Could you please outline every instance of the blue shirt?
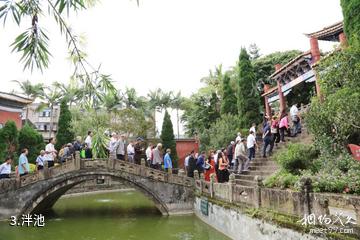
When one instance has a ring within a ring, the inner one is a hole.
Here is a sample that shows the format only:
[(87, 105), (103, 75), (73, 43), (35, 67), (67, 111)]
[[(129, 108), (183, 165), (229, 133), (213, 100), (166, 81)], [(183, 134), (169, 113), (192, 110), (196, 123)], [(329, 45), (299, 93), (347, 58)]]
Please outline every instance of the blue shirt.
[(205, 161), (204, 156), (202, 155), (200, 155), (197, 160), (196, 165), (199, 169), (203, 169)]
[(267, 135), (264, 137), (270, 137), (271, 135), (271, 130), (270, 132), (271, 129), (269, 124), (266, 124), (263, 129), (263, 132), (264, 134), (268, 131)]
[(166, 153), (164, 157), (164, 168), (172, 168), (172, 161), (169, 153)]
[[(28, 160), (25, 154), (21, 154), (19, 158), (18, 170), (19, 174), (24, 174), (25, 172), (29, 172), (30, 169), (29, 166)], [(23, 166), (21, 165), (25, 165), (25, 169)]]

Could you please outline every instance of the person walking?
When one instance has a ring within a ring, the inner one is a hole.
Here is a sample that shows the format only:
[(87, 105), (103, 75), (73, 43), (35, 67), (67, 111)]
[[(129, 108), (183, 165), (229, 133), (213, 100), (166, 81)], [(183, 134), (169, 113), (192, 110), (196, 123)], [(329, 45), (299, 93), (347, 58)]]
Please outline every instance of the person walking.
[(298, 133), (301, 133), (301, 120), (298, 108), (298, 104), (293, 104), (291, 108), (290, 109), (290, 114), (291, 120), (293, 124), (292, 134), (290, 134), (294, 137), (296, 137)]
[(235, 151), (235, 155), (237, 159), (238, 165), (235, 171), (240, 174), (241, 173), (246, 169), (247, 169), (245, 164), (248, 163), (248, 158), (246, 155), (245, 139), (241, 139), (236, 145)]
[(210, 166), (209, 167), (205, 169), (205, 181), (210, 181), (210, 178), (211, 174), (215, 174), (215, 181), (217, 181), (215, 170), (214, 152), (212, 149), (209, 153), (209, 155), (206, 161), (206, 166)]
[(147, 166), (149, 167), (151, 166), (152, 152), (153, 148), (153, 144), (151, 143), (150, 143), (147, 148), (145, 152), (146, 156)]
[(45, 148), (45, 158), (48, 164), (48, 168), (53, 167), (54, 165), (54, 161), (57, 155), (57, 152), (54, 145), (56, 142), (57, 141), (53, 138), (50, 138), (48, 143)]
[(232, 160), (234, 160), (233, 155), (234, 157), (235, 143), (234, 141), (231, 141), (227, 148), (227, 157), (229, 161), (230, 165), (231, 166), (232, 166), (236, 165), (234, 161)]
[(11, 167), (12, 157), (8, 156), (7, 156), (4, 163), (0, 165), (0, 179), (5, 179), (10, 178), (11, 171)]
[(125, 148), (124, 135), (120, 135), (120, 138), (118, 138), (114, 147), (115, 152), (116, 156), (116, 159), (121, 160), (125, 160)]
[(156, 170), (161, 170), (161, 165), (163, 160), (161, 151), (162, 149), (162, 144), (160, 143), (158, 143), (156, 147), (154, 149), (152, 153), (153, 154), (153, 158), (152, 162), (153, 168), (158, 169)]
[(196, 169), (197, 169), (199, 174), (203, 173), (204, 172), (205, 156), (205, 151), (204, 151), (197, 157), (196, 164)]
[(38, 171), (43, 169), (44, 167), (44, 163), (46, 159), (45, 156), (45, 152), (46, 151), (42, 150), (41, 149), (40, 154), (37, 158), (36, 161), (36, 166)]
[(30, 168), (27, 156), (28, 154), (28, 150), (29, 149), (25, 148), (23, 150), (22, 148), (21, 154), (19, 158), (18, 165), (18, 172), (20, 176), (21, 177), (26, 175), (30, 172)]
[(255, 159), (255, 147), (257, 147), (256, 138), (255, 140), (254, 132), (252, 131), (250, 131), (248, 136), (247, 139), (247, 148), (249, 152), (248, 159), (249, 157), (249, 161), (251, 161), (254, 157)]
[(128, 144), (127, 149), (127, 154), (128, 160), (130, 163), (134, 163), (134, 158), (135, 152), (134, 145), (134, 141), (132, 141)]
[[(270, 120), (266, 123), (265, 124), (263, 130), (263, 137), (262, 135), (263, 141), (263, 158), (266, 158), (266, 151), (268, 146), (270, 145), (270, 150), (272, 150), (272, 143), (271, 126), (271, 122)], [(270, 156), (271, 155), (271, 151), (269, 151)]]
[(172, 164), (171, 153), (171, 149), (168, 148), (166, 151), (166, 153), (164, 157), (164, 168), (165, 172), (168, 172), (170, 170), (171, 172), (172, 168)]
[(280, 137), (279, 124), (278, 117), (276, 116), (274, 116), (271, 123), (271, 127), (272, 141), (271, 147), (270, 151), (272, 152), (273, 148), (273, 146), (280, 142)]
[(139, 137), (136, 140), (136, 141), (134, 145), (134, 163), (140, 165), (141, 163), (141, 158), (143, 155), (143, 150), (144, 150), (142, 146), (143, 139)]
[(285, 111), (283, 111), (281, 115), (279, 126), (280, 134), (280, 140), (281, 142), (285, 142), (285, 131), (287, 131), (289, 127), (288, 124), (288, 117)]
[(190, 177), (194, 177), (194, 172), (196, 169), (196, 162), (194, 150), (192, 151), (191, 151), (188, 162), (188, 169), (187, 176)]
[(88, 131), (88, 134), (85, 140), (85, 144), (87, 145), (88, 150), (88, 154), (87, 158), (92, 158), (92, 138), (93, 134), (92, 131)]
[(220, 152), (218, 155), (219, 174), (218, 178), (218, 182), (221, 183), (228, 182), (229, 178), (229, 174), (228, 170), (229, 162), (226, 156), (223, 152)]

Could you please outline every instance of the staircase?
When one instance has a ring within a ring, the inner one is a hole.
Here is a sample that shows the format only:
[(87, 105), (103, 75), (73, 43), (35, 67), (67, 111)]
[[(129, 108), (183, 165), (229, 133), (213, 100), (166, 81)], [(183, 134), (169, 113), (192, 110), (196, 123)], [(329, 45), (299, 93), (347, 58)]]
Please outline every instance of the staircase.
[[(256, 151), (255, 158), (250, 161), (249, 167), (248, 171), (246, 171), (240, 174), (235, 174), (236, 184), (244, 186), (254, 186), (257, 184), (255, 180), (255, 176), (260, 176), (264, 179), (269, 176), (276, 172), (280, 167), (272, 158), (268, 153), (266, 158), (262, 158), (262, 153), (263, 143), (261, 143), (258, 150)], [(281, 142), (274, 146), (273, 151), (273, 155), (278, 151), (285, 148), (290, 143), (300, 142), (303, 143), (311, 143), (312, 139), (311, 135), (307, 132), (306, 126), (302, 126), (302, 133), (297, 135), (296, 137), (285, 137), (286, 142), (282, 143)]]

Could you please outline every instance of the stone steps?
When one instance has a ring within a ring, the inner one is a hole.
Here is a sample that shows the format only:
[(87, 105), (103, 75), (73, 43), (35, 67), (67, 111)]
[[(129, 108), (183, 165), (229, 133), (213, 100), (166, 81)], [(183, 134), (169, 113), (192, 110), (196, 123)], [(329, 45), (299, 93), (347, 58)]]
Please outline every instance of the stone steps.
[(235, 179), (242, 180), (252, 181), (254, 180), (254, 176), (250, 175), (239, 174), (235, 174)]
[(241, 179), (237, 179), (235, 180), (236, 184), (243, 186), (255, 186), (256, 184), (256, 182), (254, 181), (245, 180)]

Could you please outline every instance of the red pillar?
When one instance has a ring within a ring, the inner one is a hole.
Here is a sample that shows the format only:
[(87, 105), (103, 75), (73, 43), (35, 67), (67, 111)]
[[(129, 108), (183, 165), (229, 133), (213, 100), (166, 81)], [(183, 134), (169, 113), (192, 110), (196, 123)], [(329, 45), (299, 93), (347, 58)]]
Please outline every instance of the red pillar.
[[(313, 60), (313, 64), (314, 64), (320, 60), (320, 52), (318, 44), (318, 39), (313, 37), (311, 37), (310, 40), (310, 49)], [(316, 83), (315, 81), (316, 87), (316, 89), (317, 95), (320, 99), (321, 97), (321, 93), (320, 86), (318, 81), (318, 77), (316, 77)], [(316, 73), (315, 74), (316, 76)]]
[(347, 40), (344, 32), (343, 32), (339, 34), (339, 39), (341, 47), (346, 47), (347, 45)]
[[(286, 103), (284, 95), (281, 88), (280, 80), (278, 80), (277, 83), (277, 89), (279, 98), (280, 108), (280, 112), (284, 111), (286, 108)], [(277, 71), (282, 67), (281, 64), (275, 64), (275, 71)]]
[[(268, 97), (266, 96), (264, 96), (264, 100), (266, 113), (271, 119), (271, 108), (268, 102)], [(265, 84), (264, 86), (264, 90), (265, 94), (270, 88), (270, 85), (269, 84)]]

